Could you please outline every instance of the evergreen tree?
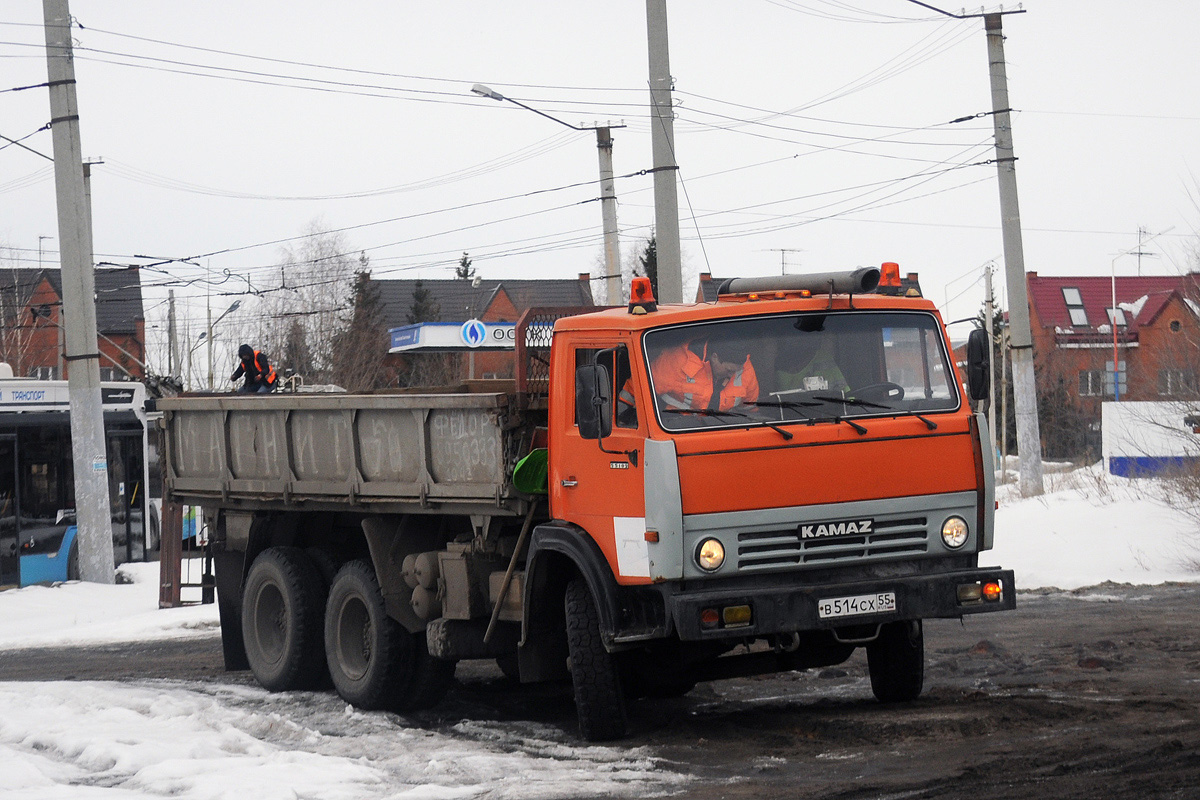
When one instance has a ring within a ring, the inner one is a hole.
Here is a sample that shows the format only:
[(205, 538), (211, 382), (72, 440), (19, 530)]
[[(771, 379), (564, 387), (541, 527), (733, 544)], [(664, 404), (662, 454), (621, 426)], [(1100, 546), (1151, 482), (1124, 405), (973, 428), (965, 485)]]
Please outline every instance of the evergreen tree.
[(369, 271), (361, 270), (356, 273), (350, 300), (352, 312), (346, 326), (334, 336), (333, 346), (334, 360), (333, 377), (335, 382), (352, 392), (368, 391), (385, 387), (389, 383), (386, 362), (388, 348), (387, 332), (383, 320), (383, 307), (378, 286), (371, 281)]
[(652, 233), (638, 257), (640, 265), (640, 274), (650, 279), (655, 298), (659, 298), (656, 238)]
[(413, 324), (440, 320), (440, 305), (434, 299), (430, 290), (426, 288), (421, 280), (417, 280), (414, 285), (412, 306), (407, 315), (408, 323)]
[(455, 276), (457, 279), (470, 280), (474, 278), (476, 271), (467, 252), (464, 252), (455, 271)]

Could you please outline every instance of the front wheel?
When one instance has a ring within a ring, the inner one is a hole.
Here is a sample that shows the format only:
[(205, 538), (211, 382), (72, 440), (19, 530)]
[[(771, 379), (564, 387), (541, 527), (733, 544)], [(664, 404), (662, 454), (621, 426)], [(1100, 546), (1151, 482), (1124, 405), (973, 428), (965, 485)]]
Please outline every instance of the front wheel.
[(570, 667), (581, 736), (588, 741), (604, 741), (623, 737), (627, 729), (625, 702), (616, 661), (605, 648), (601, 639), (599, 611), (584, 578), (576, 577), (566, 587), (565, 608)]
[(880, 633), (876, 640), (867, 645), (868, 670), (874, 695), (881, 702), (905, 702), (915, 700), (921, 693), (923, 686), (923, 634), (921, 620), (888, 623), (882, 626)]

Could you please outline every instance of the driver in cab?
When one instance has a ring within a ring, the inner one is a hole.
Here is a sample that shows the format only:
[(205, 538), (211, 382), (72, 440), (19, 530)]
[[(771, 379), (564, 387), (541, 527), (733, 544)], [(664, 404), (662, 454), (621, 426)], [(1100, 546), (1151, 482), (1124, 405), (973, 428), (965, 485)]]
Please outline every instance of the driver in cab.
[(776, 365), (775, 376), (780, 393), (805, 392), (829, 392), (839, 396), (850, 387), (836, 360), (834, 335), (824, 329), (824, 317), (803, 317), (795, 324), (799, 333), (790, 340)]
[(656, 392), (664, 409), (689, 410), (730, 411), (757, 401), (759, 397), (759, 384), (753, 365), (745, 348), (728, 342), (701, 340), (681, 342), (678, 346), (666, 348), (650, 365)]

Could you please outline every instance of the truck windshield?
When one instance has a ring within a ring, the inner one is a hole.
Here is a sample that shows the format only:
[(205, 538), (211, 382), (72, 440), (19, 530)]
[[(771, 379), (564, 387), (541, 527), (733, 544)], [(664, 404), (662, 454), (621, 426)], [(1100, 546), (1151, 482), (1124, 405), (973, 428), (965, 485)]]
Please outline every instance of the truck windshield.
[(927, 312), (838, 311), (736, 319), (653, 330), (644, 336), (644, 352), (650, 372), (658, 420), (668, 430), (790, 423), (811, 423), (872, 416), (922, 415), (958, 409), (960, 400), (937, 320)]

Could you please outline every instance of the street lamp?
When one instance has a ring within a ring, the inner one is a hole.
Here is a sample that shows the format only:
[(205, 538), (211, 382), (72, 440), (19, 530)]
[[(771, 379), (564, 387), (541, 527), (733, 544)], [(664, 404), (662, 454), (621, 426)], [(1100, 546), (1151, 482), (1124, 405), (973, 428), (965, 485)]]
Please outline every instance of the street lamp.
[(214, 387), (214, 369), (212, 344), (214, 327), (229, 314), (236, 310), (240, 307), (240, 300), (234, 300), (231, 305), (214, 320), (211, 317), (211, 306), (208, 311), (209, 320), (207, 326), (207, 331), (201, 333), (197, 340), (197, 347), (206, 340), (208, 345), (208, 387), (211, 391)]
[(624, 124), (599, 126), (581, 126), (573, 125), (521, 102), (505, 96), (485, 85), (476, 84), (470, 89), (472, 93), (497, 101), (506, 101), (577, 131), (592, 130), (596, 131), (599, 162), (605, 258), (607, 304), (620, 304), (623, 296), (620, 265), (616, 210), (616, 198), (613, 177), (611, 128), (624, 128)]

